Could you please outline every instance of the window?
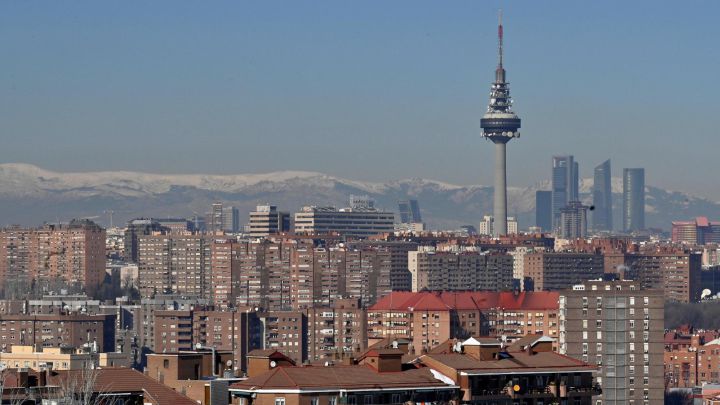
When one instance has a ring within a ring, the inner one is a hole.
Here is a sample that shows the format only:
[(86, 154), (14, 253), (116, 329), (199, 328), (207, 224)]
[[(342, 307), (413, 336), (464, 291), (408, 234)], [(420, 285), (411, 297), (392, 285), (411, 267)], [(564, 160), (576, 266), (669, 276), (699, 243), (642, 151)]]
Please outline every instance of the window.
[(337, 405), (337, 397), (333, 396), (330, 396), (328, 400), (328, 405)]
[(274, 403), (276, 405), (285, 405), (285, 398), (283, 397), (276, 397)]
[(168, 359), (164, 359), (163, 362), (163, 367), (167, 369), (168, 367), (169, 369), (169, 361)]
[(365, 405), (369, 405), (373, 403), (373, 396), (371, 395), (365, 395), (364, 398), (364, 403)]
[(319, 405), (319, 397), (312, 397), (310, 401), (310, 405)]

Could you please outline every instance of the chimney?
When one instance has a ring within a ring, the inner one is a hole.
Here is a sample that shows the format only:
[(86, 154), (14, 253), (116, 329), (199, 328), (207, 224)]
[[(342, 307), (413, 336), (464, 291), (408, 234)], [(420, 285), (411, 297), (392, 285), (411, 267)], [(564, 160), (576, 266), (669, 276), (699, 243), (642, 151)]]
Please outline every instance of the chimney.
[(361, 360), (360, 364), (368, 365), (378, 372), (397, 372), (402, 371), (402, 357), (404, 353), (399, 349), (373, 349), (368, 352), (365, 355)]

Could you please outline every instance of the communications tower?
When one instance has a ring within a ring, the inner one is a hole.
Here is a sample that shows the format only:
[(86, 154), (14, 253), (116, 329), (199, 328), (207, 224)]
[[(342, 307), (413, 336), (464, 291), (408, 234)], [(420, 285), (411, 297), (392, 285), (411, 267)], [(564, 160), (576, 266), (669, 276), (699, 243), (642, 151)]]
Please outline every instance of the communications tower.
[(498, 65), (495, 72), (495, 80), (491, 87), (490, 99), (487, 111), (481, 119), (482, 136), (495, 144), (495, 168), (494, 191), (494, 236), (507, 235), (507, 200), (506, 167), (506, 144), (512, 139), (520, 136), (518, 130), (521, 125), (521, 120), (512, 110), (512, 101), (510, 95), (509, 84), (506, 80), (506, 74), (503, 64), (503, 36), (502, 13), (500, 13), (498, 27)]

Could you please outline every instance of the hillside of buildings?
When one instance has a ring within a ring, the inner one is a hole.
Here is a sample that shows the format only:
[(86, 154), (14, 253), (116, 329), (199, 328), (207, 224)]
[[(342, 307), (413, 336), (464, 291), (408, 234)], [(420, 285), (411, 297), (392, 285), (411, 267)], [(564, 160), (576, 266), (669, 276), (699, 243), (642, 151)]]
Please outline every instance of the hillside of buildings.
[[(431, 228), (452, 229), (464, 224), (477, 224), (483, 216), (492, 212), (492, 186), (463, 186), (423, 179), (410, 179), (375, 183), (350, 180), (315, 172), (286, 171), (262, 174), (222, 175), (176, 175), (118, 172), (59, 173), (24, 164), (0, 164), (0, 224), (38, 225), (38, 218), (48, 222), (88, 216), (107, 227), (110, 219), (103, 213), (112, 209), (116, 223), (122, 223), (141, 214), (154, 217), (191, 216), (195, 213), (203, 214), (211, 202), (220, 200), (237, 207), (244, 218), (258, 203), (272, 202), (287, 211), (294, 211), (307, 204), (345, 206), (349, 194), (367, 195), (374, 199), (379, 207), (395, 211), (398, 200), (411, 198), (420, 200), (423, 218)], [(650, 227), (668, 230), (671, 221), (699, 216), (720, 218), (720, 203), (679, 192), (648, 186), (646, 192), (646, 223)], [(546, 184), (522, 188), (514, 187), (509, 188), (509, 214), (517, 216), (521, 229), (534, 224), (535, 191), (548, 188)], [(621, 189), (613, 185), (615, 223), (621, 223)], [(589, 203), (591, 180), (583, 180), (581, 197)]]

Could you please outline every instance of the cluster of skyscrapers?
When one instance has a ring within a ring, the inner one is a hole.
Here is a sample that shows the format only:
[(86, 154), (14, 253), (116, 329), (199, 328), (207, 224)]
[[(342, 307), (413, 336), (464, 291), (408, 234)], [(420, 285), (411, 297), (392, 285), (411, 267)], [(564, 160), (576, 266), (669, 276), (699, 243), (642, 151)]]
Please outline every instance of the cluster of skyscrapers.
[[(536, 192), (536, 226), (545, 231), (555, 232), (558, 236), (569, 239), (586, 237), (589, 230), (608, 233), (618, 231), (629, 233), (645, 230), (645, 195), (644, 168), (623, 168), (622, 219), (622, 229), (614, 228), (613, 208), (614, 202), (610, 159), (606, 160), (594, 169), (593, 184), (590, 198), (584, 199), (592, 201), (590, 205), (583, 203), (583, 198), (580, 192), (581, 187), (578, 163), (572, 155), (552, 157), (552, 173), (551, 190), (547, 191), (541, 190)], [(592, 227), (588, 227), (588, 212), (591, 212)]]

